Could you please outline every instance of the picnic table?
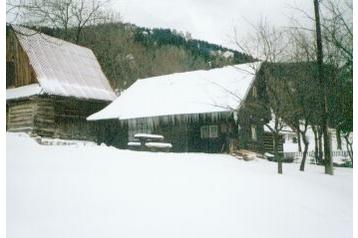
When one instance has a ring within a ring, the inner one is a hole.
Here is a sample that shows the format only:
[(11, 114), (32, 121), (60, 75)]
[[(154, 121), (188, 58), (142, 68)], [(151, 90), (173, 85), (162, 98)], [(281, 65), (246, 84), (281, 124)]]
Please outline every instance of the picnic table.
[(164, 151), (168, 151), (172, 148), (172, 144), (163, 142), (164, 138), (164, 136), (155, 134), (151, 134), (139, 133), (134, 135), (134, 137), (137, 141), (128, 142), (128, 147), (142, 150), (146, 150), (147, 148), (153, 151), (164, 150)]

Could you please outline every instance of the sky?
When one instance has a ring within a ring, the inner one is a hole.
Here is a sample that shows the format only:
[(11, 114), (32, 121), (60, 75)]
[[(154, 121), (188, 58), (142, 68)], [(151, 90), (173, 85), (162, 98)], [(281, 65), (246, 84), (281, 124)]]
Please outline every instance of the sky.
[(310, 21), (303, 16), (302, 12), (294, 8), (301, 9), (308, 13), (313, 15), (313, 1), (309, 0), (182, 0), (178, 1), (162, 0), (119, 0), (112, 2), (113, 6), (120, 14), (123, 21), (133, 23), (137, 25), (151, 28), (156, 27), (169, 28), (191, 33), (193, 38), (204, 40), (232, 48), (235, 48), (233, 41), (234, 39), (234, 28), (236, 28), (238, 33), (238, 37), (244, 37), (252, 31), (250, 24), (257, 24), (261, 19), (265, 19), (271, 24), (275, 26), (286, 26), (290, 25), (290, 17), (294, 16), (304, 25), (311, 24)]

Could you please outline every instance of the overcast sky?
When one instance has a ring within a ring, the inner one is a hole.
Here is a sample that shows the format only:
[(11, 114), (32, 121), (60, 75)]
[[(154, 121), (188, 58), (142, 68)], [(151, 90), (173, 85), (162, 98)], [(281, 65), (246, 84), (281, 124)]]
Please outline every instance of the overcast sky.
[(290, 24), (289, 17), (294, 16), (302, 20), (303, 24), (308, 24), (308, 21), (303, 19), (302, 13), (294, 9), (294, 7), (303, 9), (307, 12), (313, 14), (313, 1), (309, 0), (180, 0), (176, 1), (164, 0), (118, 0), (113, 3), (120, 13), (123, 21), (133, 23), (140, 26), (169, 28), (191, 33), (193, 38), (200, 39), (226, 46), (233, 47), (232, 43), (234, 26), (239, 32), (239, 37), (244, 37), (250, 30), (250, 23), (257, 23), (260, 19), (265, 18), (271, 23), (278, 26), (286, 26)]

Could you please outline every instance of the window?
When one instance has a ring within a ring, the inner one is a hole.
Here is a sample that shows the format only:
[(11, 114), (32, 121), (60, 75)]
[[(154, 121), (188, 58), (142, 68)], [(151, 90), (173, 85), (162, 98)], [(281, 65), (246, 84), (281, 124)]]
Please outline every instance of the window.
[(212, 138), (217, 138), (218, 136), (218, 126), (216, 125), (211, 125), (209, 128), (209, 137)]
[(218, 126), (216, 125), (212, 125), (208, 126), (202, 126), (200, 129), (201, 137), (202, 139), (213, 138), (217, 138), (218, 136)]
[(253, 141), (257, 141), (257, 140), (256, 125), (252, 125), (251, 128), (251, 136)]

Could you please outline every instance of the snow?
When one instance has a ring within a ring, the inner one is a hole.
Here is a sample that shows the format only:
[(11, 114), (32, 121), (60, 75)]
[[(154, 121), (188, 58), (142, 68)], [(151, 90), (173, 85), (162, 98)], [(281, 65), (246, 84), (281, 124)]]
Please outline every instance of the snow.
[[(341, 139), (341, 149), (338, 149), (338, 142), (337, 137), (336, 130), (330, 127), (328, 131), (329, 132), (331, 148), (333, 161), (336, 164), (346, 164), (346, 162), (350, 160), (348, 154), (346, 142), (342, 136)], [(302, 157), (302, 152), (299, 151), (298, 143), (294, 143), (293, 140), (294, 136), (297, 140), (297, 135), (288, 125), (284, 125), (280, 133), (284, 136), (283, 151), (287, 156), (292, 156), (299, 161)], [(309, 142), (308, 149), (308, 156), (314, 159), (315, 144), (315, 140), (314, 133), (311, 126), (309, 126), (306, 133), (306, 137)], [(272, 112), (272, 119), (269, 123), (269, 125), (272, 129), (274, 126), (274, 118), (275, 116)], [(264, 128), (265, 132), (271, 132), (268, 126), (265, 125)], [(304, 147), (303, 142), (301, 141), (302, 150)], [(354, 138), (351, 136), (351, 141)]]
[(42, 89), (40, 85), (38, 84), (29, 84), (31, 85), (21, 86), (23, 87), (11, 88), (6, 90), (6, 99), (9, 100), (22, 98), (31, 96), (36, 95), (38, 95), (42, 93)]
[(164, 138), (165, 137), (161, 135), (151, 134), (142, 133), (138, 133), (134, 135), (134, 138), (141, 138), (152, 139), (163, 140)]
[(124, 237), (128, 238), (141, 237), (206, 237), (285, 238), (352, 237), (352, 169), (336, 168), (334, 176), (325, 175), (323, 167), (308, 164), (305, 172), (298, 172), (299, 164), (284, 164), (283, 175), (276, 174), (277, 164), (259, 159), (248, 162), (223, 154), (185, 153), (141, 152), (117, 149), (105, 146), (88, 146), (81, 144), (69, 146), (51, 146), (39, 145), (33, 140), (23, 135), (7, 133), (7, 236), (12, 238), (21, 237), (35, 238), (60, 237)]
[(226, 51), (222, 54), (224, 58), (233, 58), (234, 56), (234, 52), (230, 51)]
[(141, 118), (181, 115), (188, 115), (206, 113), (212, 113), (229, 112), (239, 108), (241, 102), (246, 96), (251, 87), (255, 77), (255, 73), (259, 68), (261, 64), (260, 62), (243, 64), (208, 70), (201, 70), (160, 76), (137, 80), (134, 84), (125, 91), (112, 103), (102, 110), (86, 118), (90, 120), (115, 119), (117, 118), (121, 120)]
[(171, 143), (155, 142), (149, 142), (145, 143), (145, 146), (149, 148), (172, 148), (172, 144)]
[(274, 157), (274, 155), (270, 153), (266, 152), (264, 154), (265, 157)]
[(141, 146), (141, 143), (139, 142), (128, 142), (127, 145), (130, 146), (135, 146), (133, 147)]
[(94, 54), (90, 49), (40, 33), (24, 27), (13, 25), (17, 38), (28, 57), (31, 65), (35, 72), (38, 82), (46, 94), (64, 96), (72, 96), (80, 98), (104, 100), (112, 102), (116, 97)]

